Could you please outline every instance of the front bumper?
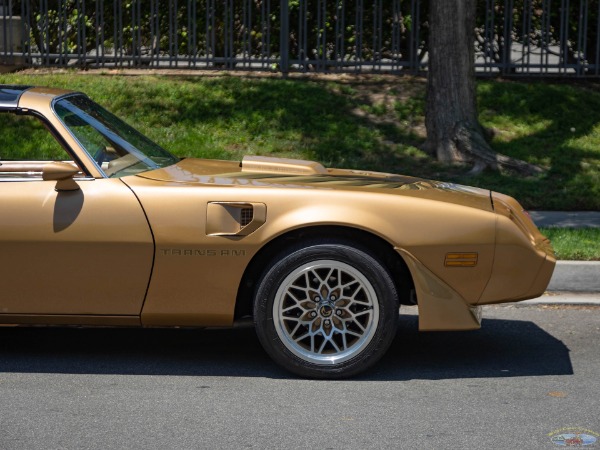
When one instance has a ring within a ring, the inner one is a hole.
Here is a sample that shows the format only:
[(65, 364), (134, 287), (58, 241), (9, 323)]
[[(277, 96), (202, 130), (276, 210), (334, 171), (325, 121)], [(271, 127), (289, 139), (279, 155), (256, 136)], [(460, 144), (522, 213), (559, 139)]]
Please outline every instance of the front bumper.
[(550, 242), (546, 237), (542, 235), (518, 202), (511, 197), (502, 194), (492, 193), (492, 198), (496, 215), (496, 238), (493, 268), (491, 277), (477, 305), (482, 305), (518, 301), (538, 297), (542, 295), (549, 283), (556, 263), (555, 255)]

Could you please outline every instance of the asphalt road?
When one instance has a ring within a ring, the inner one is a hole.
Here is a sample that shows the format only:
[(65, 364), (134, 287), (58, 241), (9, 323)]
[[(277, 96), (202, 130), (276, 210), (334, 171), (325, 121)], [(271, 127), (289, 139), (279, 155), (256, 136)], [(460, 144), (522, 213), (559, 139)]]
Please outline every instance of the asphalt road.
[[(600, 434), (600, 307), (505, 306), (485, 308), (483, 329), (471, 332), (417, 333), (416, 308), (405, 308), (400, 318), (401, 328), (390, 351), (375, 369), (356, 379), (343, 381), (316, 381), (297, 379), (274, 365), (261, 349), (252, 329), (216, 330), (167, 330), (0, 328), (0, 449), (116, 448), (301, 448), (546, 449), (559, 448), (550, 439), (553, 432), (576, 427)], [(600, 448), (600, 437), (594, 447)]]

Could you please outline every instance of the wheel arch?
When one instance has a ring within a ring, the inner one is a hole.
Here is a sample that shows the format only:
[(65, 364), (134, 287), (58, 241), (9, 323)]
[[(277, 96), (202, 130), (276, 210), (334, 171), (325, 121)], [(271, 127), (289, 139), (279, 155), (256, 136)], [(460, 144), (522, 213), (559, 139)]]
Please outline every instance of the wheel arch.
[(252, 258), (243, 275), (237, 292), (234, 319), (238, 321), (252, 316), (252, 311), (256, 284), (263, 273), (265, 268), (276, 256), (304, 240), (323, 239), (330, 239), (354, 246), (374, 256), (384, 264), (392, 276), (401, 304), (414, 304), (412, 293), (414, 286), (412, 276), (403, 258), (396, 252), (391, 244), (380, 237), (369, 232), (351, 227), (328, 225), (324, 226), (311, 226), (288, 231), (269, 242)]

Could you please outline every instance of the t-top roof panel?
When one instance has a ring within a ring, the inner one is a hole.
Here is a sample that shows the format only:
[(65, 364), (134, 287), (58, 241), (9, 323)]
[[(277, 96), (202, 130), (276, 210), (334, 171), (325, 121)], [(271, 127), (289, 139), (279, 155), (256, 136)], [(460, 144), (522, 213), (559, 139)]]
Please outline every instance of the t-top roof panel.
[(23, 92), (32, 87), (33, 86), (15, 85), (0, 85), (0, 110), (9, 110), (17, 108), (19, 99)]

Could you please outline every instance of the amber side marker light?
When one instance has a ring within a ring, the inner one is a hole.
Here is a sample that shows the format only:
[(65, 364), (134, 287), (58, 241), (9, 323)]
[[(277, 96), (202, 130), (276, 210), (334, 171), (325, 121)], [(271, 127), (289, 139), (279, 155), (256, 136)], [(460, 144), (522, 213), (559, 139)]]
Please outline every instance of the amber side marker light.
[(477, 265), (478, 257), (478, 253), (447, 253), (445, 259), (445, 267), (474, 267)]

